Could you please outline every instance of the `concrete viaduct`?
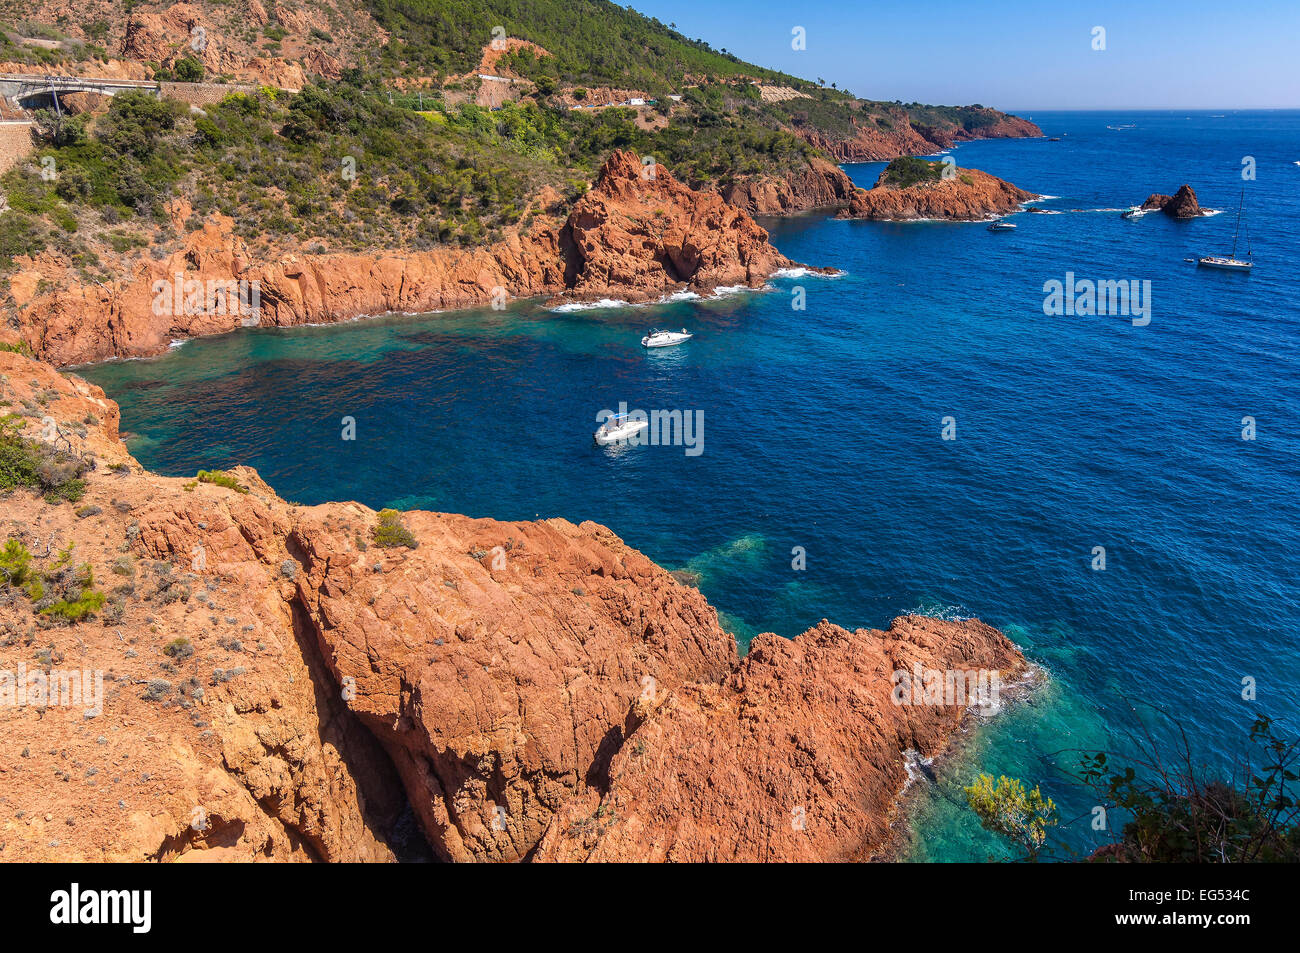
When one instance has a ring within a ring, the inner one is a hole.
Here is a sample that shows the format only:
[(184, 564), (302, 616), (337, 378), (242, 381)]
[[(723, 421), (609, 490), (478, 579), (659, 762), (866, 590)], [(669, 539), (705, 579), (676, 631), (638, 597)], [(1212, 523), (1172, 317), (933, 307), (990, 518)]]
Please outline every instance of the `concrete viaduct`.
[(128, 91), (145, 91), (160, 96), (161, 88), (159, 83), (150, 81), (125, 80), (18, 74), (0, 74), (0, 94), (16, 107), (30, 110), (46, 108), (58, 109), (57, 96), (65, 93), (92, 92), (109, 96)]

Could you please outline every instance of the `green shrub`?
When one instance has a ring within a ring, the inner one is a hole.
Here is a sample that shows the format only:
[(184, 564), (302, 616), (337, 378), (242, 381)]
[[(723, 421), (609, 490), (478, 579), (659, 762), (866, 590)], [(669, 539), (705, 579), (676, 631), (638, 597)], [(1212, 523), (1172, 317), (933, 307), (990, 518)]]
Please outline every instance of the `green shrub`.
[(41, 572), (42, 590), (40, 594), (30, 593), (35, 607), (39, 613), (49, 618), (69, 624), (81, 621), (103, 608), (107, 595), (95, 589), (93, 570), (88, 563), (76, 567), (72, 560), (75, 543), (70, 543), (59, 555), (53, 566)]
[(401, 520), (401, 515), (396, 509), (383, 509), (377, 515), (378, 522), (371, 532), (375, 544), (383, 548), (405, 547), (413, 549), (417, 548), (418, 544), (413, 535), (404, 525)]
[(89, 462), (78, 455), (23, 436), (24, 418), (13, 413), (0, 418), (0, 490), (28, 487), (40, 491), (49, 503), (55, 504), (64, 501), (76, 502), (84, 495), (86, 483), (81, 478), (90, 467)]
[(1255, 719), (1248, 734), (1252, 749), (1229, 773), (1212, 773), (1196, 765), (1183, 735), (1182, 749), (1167, 760), (1153, 745), (1140, 755), (1141, 776), (1133, 767), (1112, 768), (1104, 752), (1083, 758), (1079, 779), (1108, 806), (1127, 818), (1116, 842), (1099, 851), (1099, 859), (1141, 863), (1207, 863), (1300, 862), (1300, 806), (1296, 790), (1300, 775), (1300, 739), (1279, 736), (1267, 715)]
[[(1173, 725), (1180, 743), (1172, 754), (1160, 750), (1166, 746), (1144, 725), (1144, 738), (1126, 758), (1133, 763), (1116, 768), (1105, 751), (1082, 756), (1076, 777), (1098, 806), (1093, 813), (1104, 820), (1099, 829), (1113, 838), (1083, 858), (1090, 861), (1136, 863), (1199, 863), (1300, 862), (1300, 808), (1296, 788), (1300, 780), (1300, 739), (1278, 735), (1269, 717), (1257, 716), (1249, 731), (1251, 750), (1231, 765), (1211, 770), (1197, 765), (1182, 727)], [(1047, 828), (1057, 823), (1054, 802), (1016, 780), (983, 774), (965, 790), (968, 802), (985, 828), (1005, 837), (1032, 861), (1041, 857)], [(1118, 831), (1111, 827), (1111, 818), (1122, 818)], [(1068, 848), (1063, 859), (1078, 859)]]
[(186, 659), (190, 657), (194, 654), (194, 649), (190, 641), (183, 637), (178, 637), (165, 645), (162, 650), (163, 654), (174, 660), (178, 661)]
[[(61, 599), (40, 611), (50, 617), (68, 623), (75, 623), (92, 616), (104, 606), (107, 597), (103, 592), (90, 589), (88, 585), (80, 594), (72, 598)], [(88, 565), (85, 570), (90, 571)]]
[(7, 586), (15, 588), (24, 588), (33, 578), (31, 568), (32, 554), (20, 540), (10, 538), (6, 543), (4, 549), (0, 553), (0, 582)]
[(47, 246), (46, 230), (39, 220), (13, 209), (0, 216), (0, 263), (7, 265), (11, 264), (14, 257), (21, 255), (30, 256), (37, 254)]
[(195, 131), (197, 140), (205, 145), (216, 146), (223, 144), (228, 138), (224, 131), (214, 122), (209, 118), (203, 117), (195, 120)]
[(880, 184), (898, 188), (905, 188), (921, 183), (941, 180), (944, 164), (940, 162), (932, 162), (910, 156), (904, 156), (891, 161), (882, 174)]
[(204, 64), (196, 58), (187, 56), (176, 61), (171, 69), (176, 79), (181, 82), (201, 82), (205, 74)]
[[(66, 480), (44, 494), (44, 501), (54, 506), (61, 502), (79, 502), (85, 494), (86, 486), (86, 480), (78, 478)], [(94, 515), (90, 512), (85, 515)]]
[(1003, 776), (995, 779), (989, 774), (981, 773), (975, 783), (964, 788), (968, 803), (979, 819), (984, 828), (1007, 838), (1024, 850), (1030, 858), (1035, 858), (1045, 842), (1047, 828), (1058, 823), (1056, 806), (1050, 798), (1044, 798), (1038, 786), (1028, 791), (1020, 780)]
[(65, 623), (76, 623), (91, 616), (102, 608), (106, 600), (105, 594), (95, 589), (93, 571), (89, 564), (75, 566), (72, 562), (73, 545), (61, 551), (57, 560), (47, 569), (33, 569), (33, 555), (20, 540), (9, 539), (0, 553), (0, 582), (6, 587), (20, 590), (27, 595), (36, 611), (47, 618)]
[(108, 111), (100, 120), (96, 128), (96, 138), (120, 154), (133, 156), (141, 160), (150, 158), (160, 146), (160, 134), (171, 131), (182, 114), (183, 105), (175, 101), (157, 98), (150, 93), (142, 91), (119, 93), (112, 98)]
[(239, 483), (237, 479), (224, 471), (218, 470), (200, 470), (196, 476), (196, 481), (221, 486), (246, 495), (249, 491), (248, 488)]

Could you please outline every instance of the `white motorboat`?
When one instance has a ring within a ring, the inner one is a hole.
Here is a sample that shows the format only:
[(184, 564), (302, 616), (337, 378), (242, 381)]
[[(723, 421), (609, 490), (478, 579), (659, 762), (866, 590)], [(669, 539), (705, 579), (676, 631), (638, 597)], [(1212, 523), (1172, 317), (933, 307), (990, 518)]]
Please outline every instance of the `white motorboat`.
[(1218, 255), (1202, 256), (1197, 258), (1198, 266), (1231, 271), (1249, 271), (1253, 266), (1249, 235), (1247, 231), (1247, 257), (1243, 260), (1236, 257), (1241, 228), (1242, 213), (1244, 208), (1244, 189), (1243, 187), (1239, 208), (1233, 242), (1233, 249), (1231, 255)]
[(1138, 219), (1144, 216), (1147, 210), (1145, 210), (1138, 206), (1132, 206), (1120, 214), (1123, 219)]
[(689, 333), (683, 328), (680, 332), (652, 329), (650, 333), (641, 339), (642, 346), (649, 348), (674, 346), (691, 339), (693, 335)]
[(624, 441), (640, 431), (648, 428), (650, 422), (642, 415), (623, 414), (610, 416), (594, 434), (594, 440), (597, 445), (606, 446)]
[(1012, 223), (1001, 221), (997, 221), (988, 225), (988, 230), (994, 232), (1015, 230), (1018, 227)]

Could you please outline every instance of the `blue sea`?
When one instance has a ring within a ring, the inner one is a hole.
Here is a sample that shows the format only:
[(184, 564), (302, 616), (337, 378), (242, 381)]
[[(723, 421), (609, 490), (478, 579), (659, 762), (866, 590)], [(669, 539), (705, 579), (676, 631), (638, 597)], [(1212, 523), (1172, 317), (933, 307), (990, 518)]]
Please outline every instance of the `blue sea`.
[[(1008, 853), (966, 810), (960, 788), (982, 770), (1038, 782), (1062, 809), (1050, 843), (1062, 855), (1100, 842), (1090, 823), (1096, 798), (1071, 780), (1081, 751), (1128, 750), (1146, 726), (1160, 742), (1184, 730), (1197, 760), (1226, 769), (1245, 751), (1251, 720), (1267, 712), (1293, 734), (1300, 725), (1300, 241), (1300, 112), (1031, 114), (1048, 139), (974, 142), (952, 150), (959, 165), (980, 168), (1048, 198), (1051, 215), (1016, 215), (1017, 231), (992, 234), (981, 224), (840, 222), (819, 214), (765, 223), (789, 258), (841, 270), (840, 277), (778, 276), (768, 290), (649, 306), (555, 312), (532, 300), (496, 310), (379, 318), (326, 327), (250, 330), (186, 343), (159, 359), (108, 363), (78, 370), (120, 402), (131, 449), (145, 466), (169, 475), (251, 464), (287, 499), (306, 504), (339, 499), (515, 520), (555, 516), (601, 522), (666, 567), (690, 569), (743, 646), (760, 630), (793, 637), (824, 617), (848, 627), (883, 627), (902, 612), (978, 617), (1005, 630), (1043, 671), (1032, 693), (979, 726), (914, 789), (908, 859), (981, 860)], [(703, 453), (689, 456), (682, 446), (594, 447), (597, 414), (619, 408), (703, 411)], [(1129, 315), (1045, 315), (1045, 282), (1087, 279), (1150, 281), (1150, 323), (1137, 327)], [(1187, 182), (1218, 215), (1177, 223), (1158, 213), (1126, 222), (1117, 211)], [(1242, 188), (1254, 273), (1208, 272), (1185, 258), (1229, 250)], [(688, 328), (696, 337), (684, 346), (650, 353), (638, 345), (648, 327)], [(846, 166), (857, 183), (870, 187), (882, 164)], [(356, 441), (341, 440), (344, 417), (355, 418)], [(801, 546), (807, 568), (791, 568)]]

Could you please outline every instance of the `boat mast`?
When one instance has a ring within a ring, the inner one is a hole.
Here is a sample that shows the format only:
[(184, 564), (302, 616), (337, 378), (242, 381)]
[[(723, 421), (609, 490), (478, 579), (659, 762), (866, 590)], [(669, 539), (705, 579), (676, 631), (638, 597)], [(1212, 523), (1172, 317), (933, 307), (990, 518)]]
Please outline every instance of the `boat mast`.
[[(1247, 257), (1248, 259), (1253, 257), (1253, 254), (1250, 240), (1248, 223), (1246, 227), (1247, 247)], [(1244, 202), (1244, 188), (1243, 190), (1243, 204)]]
[(1232, 258), (1236, 258), (1238, 242), (1238, 237), (1240, 229), (1242, 209), (1244, 205), (1244, 189), (1243, 187), (1239, 204), (1239, 210), (1234, 233), (1234, 242), (1232, 254)]

